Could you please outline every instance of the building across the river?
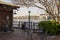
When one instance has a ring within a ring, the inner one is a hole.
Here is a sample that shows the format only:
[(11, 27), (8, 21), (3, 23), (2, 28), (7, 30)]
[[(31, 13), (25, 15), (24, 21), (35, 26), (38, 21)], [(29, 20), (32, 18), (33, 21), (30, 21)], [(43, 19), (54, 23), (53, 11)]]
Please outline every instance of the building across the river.
[[(38, 14), (40, 15), (36, 15), (32, 16), (31, 14), (30, 19), (31, 20), (40, 21), (41, 20), (42, 21), (51, 19), (52, 18), (48, 15), (50, 14)], [(19, 20), (28, 20), (29, 18), (29, 16), (17, 16), (15, 17), (14, 15), (14, 19)]]

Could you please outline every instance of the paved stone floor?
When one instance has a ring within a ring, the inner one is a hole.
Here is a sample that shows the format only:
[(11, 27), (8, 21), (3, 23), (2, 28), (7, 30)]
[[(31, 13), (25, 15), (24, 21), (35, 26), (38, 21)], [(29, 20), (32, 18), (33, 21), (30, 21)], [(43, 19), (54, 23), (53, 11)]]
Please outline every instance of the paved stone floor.
[[(35, 33), (33, 33), (32, 38), (33, 39), (31, 39), (31, 35), (29, 35), (28, 37), (27, 32), (25, 32), (20, 29), (15, 29), (14, 32), (0, 32), (0, 40), (56, 40), (60, 40), (60, 36), (52, 36), (54, 37), (47, 36), (47, 39), (42, 39), (43, 38), (45, 37), (43, 36), (41, 36)], [(41, 39), (40, 39), (40, 38), (41, 38)]]

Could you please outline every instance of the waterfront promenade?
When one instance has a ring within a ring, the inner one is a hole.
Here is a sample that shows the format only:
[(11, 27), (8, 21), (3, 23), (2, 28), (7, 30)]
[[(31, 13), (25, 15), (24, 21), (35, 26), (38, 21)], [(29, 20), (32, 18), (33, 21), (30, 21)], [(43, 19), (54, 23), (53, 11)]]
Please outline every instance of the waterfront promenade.
[[(27, 32), (25, 32), (20, 29), (14, 29), (14, 32), (1, 32), (0, 35), (0, 40), (30, 40), (30, 38), (27, 39), (27, 35), (28, 37)], [(40, 35), (36, 33), (32, 33), (32, 40), (42, 40), (39, 38), (43, 37), (41, 38), (45, 38)], [(60, 36), (52, 36), (54, 37), (47, 36), (47, 39), (43, 39), (46, 40), (60, 40)], [(29, 35), (29, 37), (30, 37), (30, 36)]]

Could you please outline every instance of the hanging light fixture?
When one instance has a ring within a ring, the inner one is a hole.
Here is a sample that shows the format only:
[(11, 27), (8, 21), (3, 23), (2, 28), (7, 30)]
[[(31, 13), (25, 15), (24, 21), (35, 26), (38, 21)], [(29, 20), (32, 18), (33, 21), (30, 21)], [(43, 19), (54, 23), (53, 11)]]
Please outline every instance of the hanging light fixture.
[(13, 12), (13, 14), (16, 14), (16, 11), (18, 10), (14, 9)]

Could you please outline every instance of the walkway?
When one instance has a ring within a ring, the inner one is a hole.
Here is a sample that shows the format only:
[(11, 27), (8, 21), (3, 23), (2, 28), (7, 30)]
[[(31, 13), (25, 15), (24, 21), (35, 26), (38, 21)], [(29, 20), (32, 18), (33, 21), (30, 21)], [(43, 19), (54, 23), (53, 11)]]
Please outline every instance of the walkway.
[[(22, 31), (21, 29), (15, 29), (15, 31), (13, 32), (0, 32), (0, 40), (28, 40), (27, 37), (27, 33)], [(33, 33), (32, 38), (32, 40), (40, 40), (40, 38), (38, 34)], [(60, 36), (56, 36), (56, 38), (55, 36), (53, 40), (60, 40)], [(45, 40), (52, 40), (50, 36)], [(30, 36), (29, 39), (31, 38)]]

